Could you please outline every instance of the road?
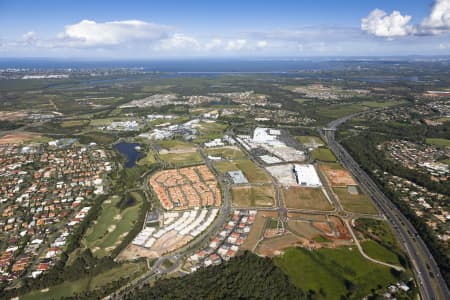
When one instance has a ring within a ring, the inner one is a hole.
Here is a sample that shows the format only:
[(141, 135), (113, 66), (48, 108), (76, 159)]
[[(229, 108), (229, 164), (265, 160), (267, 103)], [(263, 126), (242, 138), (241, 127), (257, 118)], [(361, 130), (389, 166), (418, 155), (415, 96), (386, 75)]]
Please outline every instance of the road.
[(371, 197), (382, 213), (386, 216), (387, 220), (398, 240), (402, 242), (403, 248), (411, 260), (414, 273), (418, 280), (421, 297), (426, 300), (450, 299), (450, 294), (446, 283), (441, 274), (436, 262), (425, 244), (413, 226), (408, 220), (386, 196), (366, 172), (360, 168), (358, 164), (342, 146), (335, 139), (335, 132), (338, 126), (355, 117), (363, 113), (356, 113), (334, 121), (321, 131), (322, 138), (326, 141), (329, 147), (335, 154), (339, 160), (353, 175), (357, 179), (361, 186)]

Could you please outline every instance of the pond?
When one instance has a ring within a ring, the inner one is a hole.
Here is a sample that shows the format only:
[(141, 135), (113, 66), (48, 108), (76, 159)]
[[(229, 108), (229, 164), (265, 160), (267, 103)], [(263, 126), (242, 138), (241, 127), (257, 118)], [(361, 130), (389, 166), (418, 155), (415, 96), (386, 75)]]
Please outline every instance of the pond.
[(135, 166), (138, 159), (139, 160), (143, 155), (143, 154), (137, 150), (141, 146), (137, 143), (120, 142), (116, 144), (113, 145), (114, 149), (124, 156), (125, 156), (127, 160), (124, 166), (127, 168), (130, 168)]

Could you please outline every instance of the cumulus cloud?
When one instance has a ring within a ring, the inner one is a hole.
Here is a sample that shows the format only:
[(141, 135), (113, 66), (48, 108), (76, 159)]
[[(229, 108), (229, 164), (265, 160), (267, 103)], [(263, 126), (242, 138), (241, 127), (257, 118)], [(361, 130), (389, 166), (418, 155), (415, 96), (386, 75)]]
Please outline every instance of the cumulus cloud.
[(260, 49), (266, 48), (269, 45), (267, 41), (263, 40), (264, 41), (259, 41), (256, 43), (256, 47)]
[(200, 48), (200, 45), (198, 41), (194, 38), (183, 34), (178, 33), (166, 39), (161, 40), (160, 44), (156, 47), (156, 49), (161, 50), (168, 50), (189, 49), (196, 49)]
[(60, 34), (59, 38), (67, 42), (72, 46), (84, 46), (88, 47), (101, 46), (110, 46), (132, 41), (156, 41), (167, 37), (171, 29), (167, 26), (136, 20), (115, 21), (99, 23), (91, 20), (83, 20), (77, 24), (66, 25), (64, 33)]
[(247, 46), (247, 42), (248, 43), (246, 39), (237, 39), (235, 40), (229, 40), (226, 45), (224, 49), (228, 51), (238, 51), (243, 49)]
[(373, 35), (380, 37), (384, 37), (389, 38), (407, 36), (414, 32), (414, 27), (408, 23), (411, 21), (411, 16), (407, 15), (401, 15), (400, 12), (395, 10), (389, 15), (384, 11), (379, 9), (375, 9), (366, 17), (361, 20), (361, 29), (366, 32)]
[(220, 38), (215, 38), (210, 41), (206, 43), (205, 44), (205, 49), (208, 50), (216, 50), (221, 48), (222, 46), (223, 48), (223, 40)]
[(425, 33), (436, 34), (447, 32), (450, 30), (450, 0), (437, 0), (434, 4), (429, 15), (423, 20), (421, 24), (421, 28)]

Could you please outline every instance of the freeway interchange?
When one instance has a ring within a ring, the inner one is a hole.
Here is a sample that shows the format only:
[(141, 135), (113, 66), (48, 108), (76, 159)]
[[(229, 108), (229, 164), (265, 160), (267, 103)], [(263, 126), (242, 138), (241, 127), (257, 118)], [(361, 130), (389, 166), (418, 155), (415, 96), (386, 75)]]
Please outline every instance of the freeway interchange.
[(418, 282), (421, 296), (424, 300), (450, 299), (449, 291), (445, 281), (440, 273), (439, 267), (422, 239), (416, 230), (409, 221), (385, 195), (371, 178), (358, 164), (344, 148), (335, 139), (335, 132), (338, 126), (355, 117), (363, 113), (356, 113), (334, 121), (329, 123), (327, 127), (321, 130), (321, 135), (331, 149), (339, 160), (352, 174), (373, 200), (379, 209), (386, 217), (388, 222), (397, 238), (401, 243), (411, 262), (414, 273)]

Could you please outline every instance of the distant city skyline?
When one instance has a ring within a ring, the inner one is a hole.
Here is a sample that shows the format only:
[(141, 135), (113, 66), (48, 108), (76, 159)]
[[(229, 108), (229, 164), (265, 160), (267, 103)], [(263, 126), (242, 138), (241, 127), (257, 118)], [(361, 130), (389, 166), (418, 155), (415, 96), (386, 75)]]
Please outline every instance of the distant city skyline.
[(222, 1), (122, 1), (118, 3), (111, 1), (20, 1), (0, 0), (0, 57), (23, 57), (128, 59), (247, 57), (358, 56), (450, 55), (450, 0), (425, 0), (335, 1), (327, 0), (305, 1)]

